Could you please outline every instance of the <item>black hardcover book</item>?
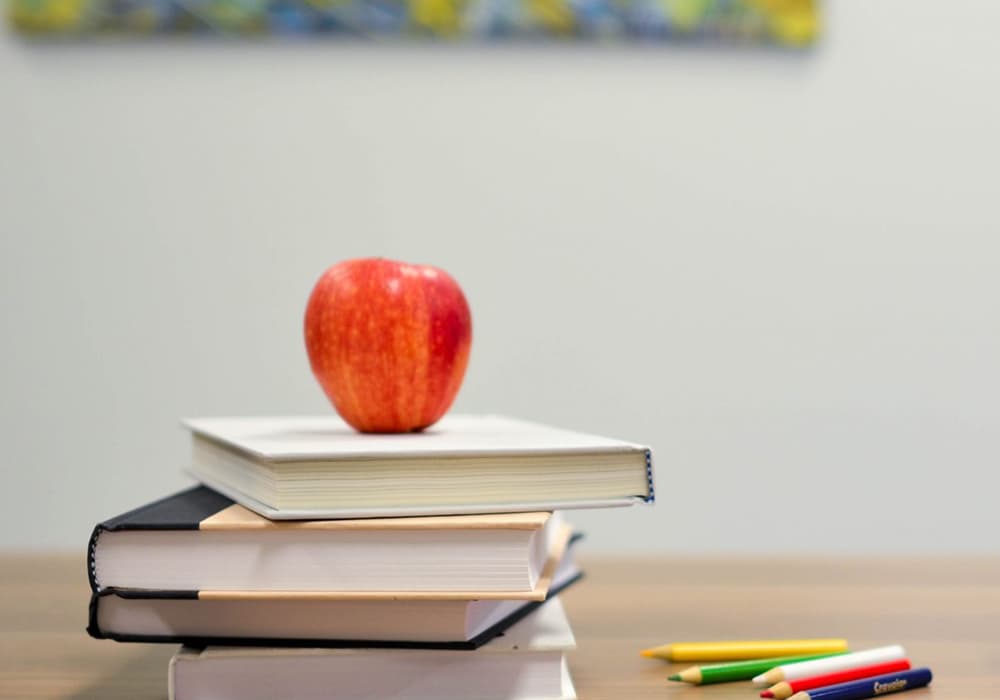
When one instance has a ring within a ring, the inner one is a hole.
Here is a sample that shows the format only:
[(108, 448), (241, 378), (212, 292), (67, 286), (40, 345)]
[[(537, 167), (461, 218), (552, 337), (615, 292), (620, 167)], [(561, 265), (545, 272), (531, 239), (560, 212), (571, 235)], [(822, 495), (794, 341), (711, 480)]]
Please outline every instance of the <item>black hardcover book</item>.
[[(90, 540), (88, 574), (92, 588), (88, 632), (94, 637), (122, 641), (225, 645), (344, 647), (393, 647), (474, 649), (493, 638), (582, 577), (567, 547), (578, 538), (551, 513), (435, 517), (348, 521), (271, 522), (206, 487), (196, 487), (98, 524)], [(464, 578), (449, 587), (455, 561), (480, 569), (498, 540), (506, 543), (505, 575), (499, 588), (484, 577), (479, 588), (469, 589)], [(352, 570), (382, 584), (378, 588), (357, 587)], [(512, 557), (510, 544), (520, 544), (524, 550)], [(317, 588), (330, 581), (329, 573), (347, 569), (332, 578), (333, 586)], [(449, 576), (438, 576), (433, 570), (444, 567)]]
[[(92, 637), (123, 642), (168, 643), (199, 647), (215, 645), (236, 646), (280, 646), (333, 648), (356, 647), (389, 648), (475, 649), (496, 637), (546, 602), (542, 601), (426, 601), (324, 601), (250, 600), (238, 601), (198, 600), (197, 594), (107, 589), (92, 594), (87, 631)], [(566, 575), (549, 589), (548, 601), (584, 577), (582, 572), (568, 567)]]

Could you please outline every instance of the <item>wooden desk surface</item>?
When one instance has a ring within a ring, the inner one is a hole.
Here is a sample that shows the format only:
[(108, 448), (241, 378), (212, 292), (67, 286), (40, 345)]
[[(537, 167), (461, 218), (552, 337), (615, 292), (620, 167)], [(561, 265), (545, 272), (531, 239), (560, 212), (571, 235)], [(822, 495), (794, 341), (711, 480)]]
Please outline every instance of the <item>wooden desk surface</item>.
[[(666, 674), (681, 667), (638, 657), (640, 648), (677, 640), (826, 636), (847, 637), (856, 648), (895, 643), (905, 644), (915, 664), (931, 666), (936, 676), (932, 687), (899, 697), (916, 700), (931, 696), (970, 699), (1000, 697), (1000, 558), (767, 560), (583, 559), (589, 577), (564, 596), (579, 647), (571, 656), (571, 668), (581, 700), (643, 699), (690, 700), (757, 697), (749, 683), (696, 687), (666, 682)], [(173, 646), (129, 644), (92, 640), (84, 632), (88, 589), (81, 557), (0, 555), (0, 699), (69, 698), (76, 700), (163, 700), (166, 696), (166, 665)]]

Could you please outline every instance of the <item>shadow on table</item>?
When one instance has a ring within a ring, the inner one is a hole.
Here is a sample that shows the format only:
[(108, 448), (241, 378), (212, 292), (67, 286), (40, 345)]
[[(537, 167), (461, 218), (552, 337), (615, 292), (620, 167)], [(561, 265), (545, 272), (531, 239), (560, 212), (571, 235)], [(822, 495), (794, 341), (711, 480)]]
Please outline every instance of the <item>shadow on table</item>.
[(168, 694), (167, 677), (169, 659), (176, 648), (172, 645), (157, 645), (143, 649), (130, 659), (105, 673), (97, 680), (88, 686), (64, 698), (64, 700), (165, 700)]

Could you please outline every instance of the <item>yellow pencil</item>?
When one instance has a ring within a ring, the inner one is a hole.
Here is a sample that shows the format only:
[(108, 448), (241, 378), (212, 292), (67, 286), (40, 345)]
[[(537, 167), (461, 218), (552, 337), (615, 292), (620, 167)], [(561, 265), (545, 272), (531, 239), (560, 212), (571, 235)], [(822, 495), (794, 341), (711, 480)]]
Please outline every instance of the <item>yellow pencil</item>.
[(768, 640), (674, 643), (642, 650), (642, 656), (677, 662), (727, 661), (745, 660), (772, 657), (817, 654), (847, 651), (848, 645), (846, 639), (800, 639), (798, 640)]

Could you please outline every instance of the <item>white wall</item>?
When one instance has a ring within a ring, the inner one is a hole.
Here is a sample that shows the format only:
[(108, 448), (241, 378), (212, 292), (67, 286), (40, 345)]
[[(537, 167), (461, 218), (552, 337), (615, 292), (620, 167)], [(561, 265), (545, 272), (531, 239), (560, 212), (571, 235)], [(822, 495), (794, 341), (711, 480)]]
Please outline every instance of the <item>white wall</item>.
[(458, 410), (502, 412), (651, 443), (657, 452), (660, 503), (653, 509), (580, 514), (592, 550), (908, 552), (997, 551), (996, 471), (1000, 462), (1000, 217), (997, 212), (1000, 105), (1000, 3), (922, 1), (830, 3), (826, 41), (812, 56), (736, 50), (587, 47), (403, 47), (187, 42), (36, 45), (0, 33), (0, 361), (1, 548), (83, 548), (93, 522), (180, 487), (187, 445), (176, 419), (189, 414), (309, 413), (328, 410), (305, 362), (299, 323), (309, 289), (323, 268), (342, 258), (376, 254), (441, 265), (462, 281), (473, 307), (476, 338)]

